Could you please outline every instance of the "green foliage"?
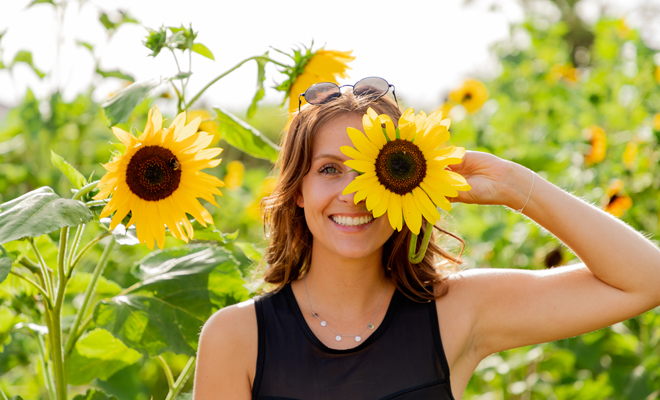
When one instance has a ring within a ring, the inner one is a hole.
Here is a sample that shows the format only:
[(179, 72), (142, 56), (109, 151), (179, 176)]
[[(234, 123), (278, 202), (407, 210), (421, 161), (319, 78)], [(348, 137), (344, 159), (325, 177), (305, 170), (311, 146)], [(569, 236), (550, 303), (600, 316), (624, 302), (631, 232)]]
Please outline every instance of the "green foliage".
[(27, 51), (21, 50), (15, 56), (11, 65), (13, 66), (18, 63), (24, 63), (30, 66), (33, 71), (40, 77), (38, 78), (44, 78), (45, 74), (34, 65), (33, 61), (33, 57), (31, 52)]
[(73, 227), (87, 222), (92, 218), (92, 214), (84, 203), (76, 200), (64, 199), (55, 194), (51, 188), (43, 187), (28, 193), (18, 198), (0, 205), (0, 244), (28, 237), (37, 237), (64, 227)]
[(87, 184), (87, 180), (85, 178), (76, 168), (71, 165), (55, 152), (51, 150), (51, 161), (55, 167), (59, 169), (67, 178), (72, 184), (75, 188), (80, 189)]
[(113, 337), (108, 331), (101, 329), (95, 329), (84, 336), (77, 342), (67, 364), (67, 373), (68, 383), (74, 385), (81, 385), (89, 383), (95, 378), (106, 380), (119, 370), (138, 361), (141, 357), (140, 353), (127, 347), (123, 342)]
[[(267, 63), (267, 59), (257, 59), (258, 70), (257, 79), (257, 90), (249, 107), (247, 113), (247, 118), (251, 118), (255, 115), (257, 108), (257, 103), (264, 97), (265, 93), (264, 83), (265, 79), (265, 67)], [(264, 53), (264, 57), (268, 57), (268, 52)]]
[(234, 115), (220, 108), (215, 108), (219, 125), (219, 131), (222, 132), (223, 138), (231, 145), (254, 157), (270, 160), (272, 162), (276, 162), (279, 147), (273, 143), (254, 128)]
[(73, 400), (119, 400), (114, 396), (110, 396), (106, 394), (102, 391), (97, 389), (88, 389), (84, 395), (78, 395), (73, 398)]
[(196, 43), (192, 45), (191, 50), (196, 53), (201, 55), (212, 60), (215, 60), (213, 53), (204, 45), (200, 43)]
[(151, 91), (163, 83), (163, 79), (152, 79), (134, 83), (121, 90), (106, 102), (102, 106), (109, 125), (113, 126), (122, 122), (126, 122), (136, 107), (145, 100)]

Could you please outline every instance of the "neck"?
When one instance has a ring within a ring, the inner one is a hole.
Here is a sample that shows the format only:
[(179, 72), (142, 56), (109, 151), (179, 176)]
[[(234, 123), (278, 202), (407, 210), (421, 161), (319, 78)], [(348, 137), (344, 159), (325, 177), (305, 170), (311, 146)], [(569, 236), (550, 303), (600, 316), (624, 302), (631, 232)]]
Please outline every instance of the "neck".
[(310, 269), (306, 277), (312, 304), (341, 313), (345, 316), (353, 315), (357, 316), (373, 311), (374, 306), (380, 299), (387, 283), (382, 264), (382, 254), (381, 250), (366, 258), (354, 260), (340, 258), (322, 251), (313, 251)]

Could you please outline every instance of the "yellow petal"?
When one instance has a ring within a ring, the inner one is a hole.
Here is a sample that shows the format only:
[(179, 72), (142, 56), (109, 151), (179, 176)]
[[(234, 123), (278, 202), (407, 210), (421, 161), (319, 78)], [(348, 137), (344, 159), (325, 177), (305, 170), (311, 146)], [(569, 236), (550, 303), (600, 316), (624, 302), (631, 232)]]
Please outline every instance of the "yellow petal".
[(350, 182), (342, 192), (343, 196), (360, 190), (363, 190), (373, 185), (378, 185), (378, 178), (373, 177), (366, 179), (359, 179), (364, 175), (359, 176)]
[(348, 160), (344, 162), (344, 164), (357, 171), (362, 172), (366, 172), (375, 171), (375, 164), (376, 163), (359, 160)]
[(380, 201), (378, 203), (374, 208), (373, 210), (373, 214), (374, 218), (376, 218), (380, 217), (386, 213), (388, 209), (389, 201), (391, 195), (394, 195), (389, 190), (385, 190), (381, 197)]
[(131, 147), (136, 139), (133, 135), (117, 127), (113, 127), (112, 130), (115, 135), (120, 141), (123, 145), (127, 147)]
[(381, 199), (383, 194), (386, 190), (384, 186), (377, 184), (379, 185), (374, 185), (372, 191), (368, 196), (366, 200), (366, 206), (369, 211), (373, 211), (373, 210)]
[(402, 222), (402, 199), (400, 195), (392, 193), (389, 199), (389, 203), (387, 213), (390, 224), (392, 228), (401, 231), (403, 223)]
[(368, 162), (375, 163), (375, 159), (365, 155), (361, 153), (354, 148), (349, 146), (340, 146), (340, 151), (347, 156), (357, 160), (367, 161)]
[(352, 142), (357, 149), (359, 151), (367, 156), (371, 157), (374, 159), (378, 156), (378, 148), (372, 143), (367, 138), (362, 132), (352, 127), (348, 127), (347, 132)]
[(385, 136), (380, 125), (376, 124), (365, 114), (363, 117), (363, 127), (367, 136), (372, 143), (376, 146), (378, 150), (382, 149), (382, 148), (387, 141)]
[(415, 201), (411, 193), (406, 193), (403, 197), (403, 211), (405, 222), (411, 232), (418, 235), (420, 231), (422, 222), (422, 215), (416, 206)]
[(427, 221), (433, 224), (435, 224), (441, 217), (435, 205), (431, 201), (425, 192), (419, 187), (413, 189), (413, 195), (416, 201), (418, 207)]
[(451, 204), (444, 196), (434, 189), (424, 181), (420, 183), (420, 187), (427, 193), (435, 205), (447, 211), (451, 211)]
[(392, 121), (390, 117), (385, 114), (381, 114), (380, 116), (379, 114), (379, 121), (381, 124), (385, 124), (385, 130), (387, 135), (390, 139), (392, 141), (396, 140), (396, 130)]

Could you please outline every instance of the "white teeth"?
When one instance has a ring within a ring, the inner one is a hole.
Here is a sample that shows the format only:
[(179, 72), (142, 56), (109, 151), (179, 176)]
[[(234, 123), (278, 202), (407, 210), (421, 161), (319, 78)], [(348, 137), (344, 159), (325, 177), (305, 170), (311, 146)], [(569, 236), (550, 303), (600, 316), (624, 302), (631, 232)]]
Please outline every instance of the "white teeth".
[(373, 220), (373, 216), (369, 216), (353, 217), (355, 218), (344, 216), (334, 216), (330, 216), (334, 222), (340, 225), (347, 226), (356, 226), (365, 224), (370, 222)]

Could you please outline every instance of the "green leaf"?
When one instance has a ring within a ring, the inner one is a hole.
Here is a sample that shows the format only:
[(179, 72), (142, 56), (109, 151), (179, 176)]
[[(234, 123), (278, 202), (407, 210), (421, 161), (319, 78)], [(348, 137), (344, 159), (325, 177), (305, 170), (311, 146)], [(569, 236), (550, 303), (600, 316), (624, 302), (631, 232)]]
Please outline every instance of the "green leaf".
[(116, 27), (116, 25), (111, 21), (106, 13), (101, 13), (99, 20), (104, 26), (107, 30), (115, 29)]
[[(66, 289), (66, 293), (67, 295), (84, 293), (91, 279), (92, 275), (91, 273), (83, 272), (76, 272), (68, 282)], [(95, 293), (102, 296), (113, 296), (119, 294), (122, 290), (121, 286), (115, 282), (108, 279), (102, 276), (99, 276), (96, 285)]]
[[(258, 66), (257, 89), (254, 97), (251, 104), (248, 109), (247, 114), (247, 118), (251, 118), (255, 113), (257, 109), (257, 102), (264, 98), (265, 92), (264, 84), (265, 78), (265, 67), (268, 60), (258, 59), (256, 61)], [(268, 56), (268, 52), (266, 52), (264, 56)]]
[(135, 79), (130, 75), (123, 73), (122, 72), (118, 70), (108, 71), (104, 71), (98, 68), (97, 67), (96, 72), (97, 73), (103, 77), (106, 78), (112, 77), (127, 80), (133, 82)]
[(219, 131), (224, 139), (231, 145), (254, 157), (269, 160), (274, 163), (277, 159), (279, 147), (273, 143), (266, 137), (257, 130), (242, 120), (230, 113), (220, 108), (213, 108), (216, 112), (219, 125)]
[(40, 78), (44, 78), (45, 74), (36, 67), (33, 62), (32, 54), (31, 52), (22, 50), (17, 53), (12, 63), (12, 67), (17, 63), (25, 63), (29, 65), (32, 69)]
[(107, 331), (103, 329), (95, 329), (78, 340), (70, 357), (66, 365), (68, 383), (74, 385), (81, 385), (90, 383), (93, 379), (98, 378), (102, 380), (106, 380), (120, 370), (135, 363), (142, 357), (140, 353), (127, 347), (122, 341), (114, 337)]
[(234, 259), (229, 252), (218, 246), (197, 244), (156, 251), (144, 258), (133, 273), (143, 281), (134, 286), (128, 294), (100, 302), (94, 312), (94, 319), (97, 325), (106, 329), (130, 347), (153, 356), (169, 351), (179, 354), (195, 355), (199, 333), (203, 324), (215, 310), (247, 299), (248, 295)]
[(253, 243), (247, 242), (234, 242), (234, 245), (240, 249), (250, 261), (256, 262), (260, 262), (263, 257), (263, 252), (256, 248), (256, 247)]
[(154, 57), (158, 55), (162, 49), (168, 45), (167, 31), (162, 27), (158, 30), (154, 30), (147, 27), (148, 33), (146, 38), (143, 42), (144, 46), (153, 51), (150, 56)]
[(203, 56), (212, 60), (215, 60), (213, 53), (204, 45), (200, 43), (194, 43), (192, 47), (192, 51)]
[(82, 46), (86, 48), (91, 52), (93, 52), (93, 45), (89, 44), (91, 43), (81, 41), (77, 41), (76, 43), (81, 46)]
[(178, 74), (171, 78), (173, 80), (181, 80), (190, 77), (192, 74), (192, 72), (182, 72)]
[(238, 235), (238, 230), (232, 233), (227, 234), (220, 231), (213, 226), (209, 225), (206, 227), (202, 227), (194, 229), (194, 240), (205, 241), (216, 241), (220, 243), (225, 244), (229, 243), (235, 240)]
[(85, 178), (79, 171), (60, 156), (58, 154), (51, 150), (51, 161), (55, 167), (57, 167), (67, 178), (72, 184), (75, 188), (80, 189), (88, 183)]
[(2, 256), (4, 257), (0, 257), (0, 285), (6, 279), (9, 274), (10, 271), (12, 266), (12, 262), (11, 258)]
[(115, 125), (121, 122), (125, 122), (129, 117), (137, 105), (141, 103), (148, 95), (151, 91), (163, 83), (163, 79), (153, 79), (134, 83), (121, 90), (101, 106), (104, 110), (104, 113), (110, 125)]
[(116, 396), (108, 395), (99, 389), (88, 389), (86, 393), (75, 396), (72, 400), (118, 400)]
[(51, 0), (33, 0), (28, 6), (28, 8), (33, 6), (34, 5), (39, 4), (43, 4), (45, 3), (55, 5), (53, 1)]
[(56, 230), (66, 226), (75, 227), (92, 219), (93, 215), (84, 203), (76, 200), (60, 198), (50, 187), (42, 187), (13, 200), (0, 205), (0, 244), (27, 237), (36, 237)]

